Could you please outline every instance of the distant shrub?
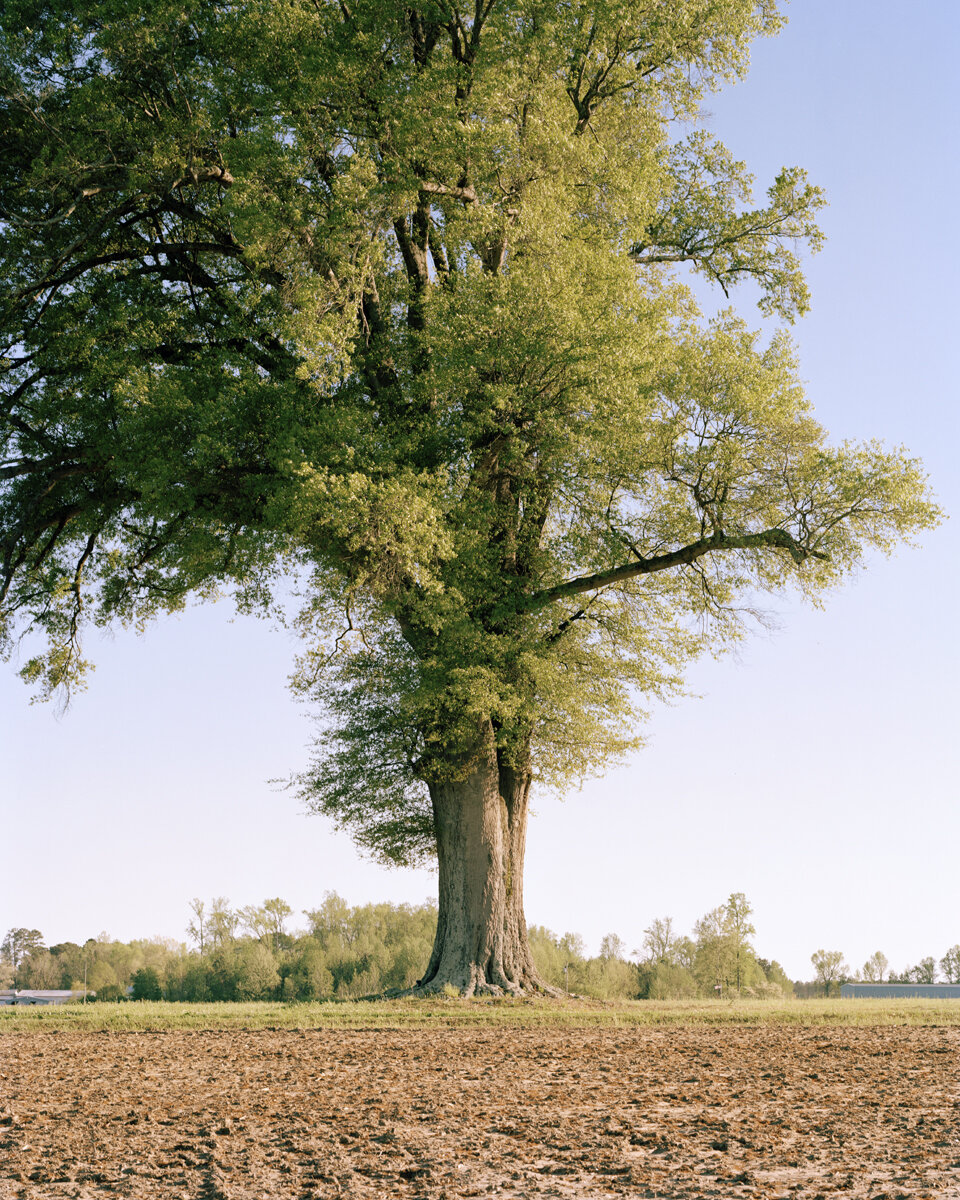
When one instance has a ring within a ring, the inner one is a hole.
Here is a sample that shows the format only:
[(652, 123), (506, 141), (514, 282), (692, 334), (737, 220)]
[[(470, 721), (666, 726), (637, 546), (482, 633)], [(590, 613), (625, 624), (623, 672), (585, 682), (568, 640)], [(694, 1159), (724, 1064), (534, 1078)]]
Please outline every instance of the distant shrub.
[(114, 1002), (125, 1001), (127, 997), (125, 990), (118, 985), (114, 984), (103, 984), (96, 992), (88, 997), (89, 1000), (100, 1002)]
[(208, 971), (201, 960), (187, 961), (182, 971), (168, 970), (165, 989), (167, 999), (191, 1002), (202, 1002), (212, 1000), (212, 996)]
[(688, 969), (679, 965), (661, 962), (653, 963), (648, 962), (640, 965), (638, 969), (638, 998), (652, 1000), (691, 999), (697, 997), (698, 989), (696, 979)]
[(238, 954), (237, 994), (241, 999), (256, 1000), (272, 998), (279, 986), (280, 980), (275, 957), (267, 945), (260, 941), (244, 943), (240, 948)]
[(744, 996), (748, 998), (764, 999), (769, 1000), (777, 1000), (782, 999), (784, 992), (782, 987), (779, 983), (767, 982), (761, 982), (744, 990)]
[(303, 938), (299, 947), (290, 977), (290, 985), (297, 1000), (306, 1001), (326, 998), (332, 995), (334, 988), (333, 975), (327, 967), (324, 955), (314, 938)]
[(132, 977), (132, 1000), (161, 1000), (163, 995), (158, 973), (153, 968), (147, 967), (137, 970)]

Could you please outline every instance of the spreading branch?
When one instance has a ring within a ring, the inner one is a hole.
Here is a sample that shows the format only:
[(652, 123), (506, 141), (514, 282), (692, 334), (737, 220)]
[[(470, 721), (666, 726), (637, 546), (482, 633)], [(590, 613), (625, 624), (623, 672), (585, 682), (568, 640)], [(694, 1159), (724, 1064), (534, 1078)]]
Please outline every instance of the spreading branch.
[(798, 566), (811, 557), (828, 562), (829, 555), (802, 545), (783, 529), (773, 528), (761, 532), (735, 535), (719, 533), (699, 540), (679, 549), (660, 555), (639, 558), (635, 561), (597, 573), (572, 579), (551, 588), (543, 589), (525, 598), (523, 609), (536, 610), (563, 598), (625, 583), (637, 577), (692, 564), (705, 555), (721, 551), (762, 549), (767, 548), (785, 550)]

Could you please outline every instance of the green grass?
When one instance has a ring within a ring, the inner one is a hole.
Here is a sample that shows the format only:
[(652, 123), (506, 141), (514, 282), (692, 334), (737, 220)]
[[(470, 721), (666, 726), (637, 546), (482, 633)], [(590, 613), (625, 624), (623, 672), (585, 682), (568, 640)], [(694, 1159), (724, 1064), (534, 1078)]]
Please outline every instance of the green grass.
[(438, 1027), (560, 1028), (705, 1026), (728, 1025), (753, 1026), (960, 1026), (960, 1002), (920, 999), (861, 1000), (707, 1001), (630, 1001), (606, 1003), (571, 1000), (450, 999), (436, 998), (290, 1004), (275, 1002), (243, 1003), (185, 1003), (137, 1002), (39, 1007), (0, 1007), (0, 1034), (29, 1031), (132, 1031), (261, 1029), (426, 1029)]

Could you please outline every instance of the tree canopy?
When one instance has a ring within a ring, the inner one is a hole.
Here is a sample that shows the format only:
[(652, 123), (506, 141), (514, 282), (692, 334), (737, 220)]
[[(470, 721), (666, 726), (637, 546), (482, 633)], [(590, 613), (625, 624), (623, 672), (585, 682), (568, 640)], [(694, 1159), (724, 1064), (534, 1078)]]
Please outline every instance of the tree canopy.
[(0, 371), (0, 620), (7, 650), (25, 628), (48, 638), (22, 671), (46, 693), (80, 679), (83, 623), (136, 622), (226, 588), (248, 609), (271, 611), (290, 578), (301, 594), (299, 689), (323, 701), (328, 722), (303, 792), (381, 858), (404, 863), (436, 849), (438, 791), (464, 781), (487, 745), (501, 772), (563, 784), (633, 745), (643, 703), (677, 689), (688, 659), (737, 635), (760, 594), (795, 587), (814, 600), (866, 559), (937, 521), (918, 462), (878, 444), (831, 446), (804, 397), (791, 340), (782, 330), (765, 342), (732, 309), (706, 320), (681, 272), (696, 271), (728, 294), (745, 282), (763, 313), (790, 322), (809, 305), (799, 253), (819, 249), (821, 193), (799, 168), (783, 168), (757, 203), (748, 169), (700, 126), (704, 93), (745, 72), (751, 39), (776, 32), (782, 21), (772, 0), (586, 0), (582, 2), (309, 0), (134, 4), (131, 0), (8, 0), (0, 45)]

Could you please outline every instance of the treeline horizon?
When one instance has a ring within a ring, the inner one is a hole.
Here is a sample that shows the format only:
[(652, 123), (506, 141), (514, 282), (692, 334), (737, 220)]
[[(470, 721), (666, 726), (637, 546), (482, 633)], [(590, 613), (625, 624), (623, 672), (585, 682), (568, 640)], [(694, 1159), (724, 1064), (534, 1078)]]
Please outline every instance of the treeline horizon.
[[(309, 927), (289, 930), (295, 911), (279, 896), (235, 909), (225, 897), (190, 901), (187, 941), (158, 937), (120, 942), (103, 933), (80, 944), (68, 941), (48, 946), (38, 929), (10, 928), (0, 945), (0, 989), (76, 991), (102, 1002), (136, 999), (180, 1001), (347, 1000), (415, 987), (430, 957), (438, 917), (435, 900), (418, 905), (381, 903), (351, 906), (335, 892), (327, 892), (319, 909), (302, 910)], [(829, 996), (845, 982), (960, 982), (960, 945), (952, 946), (938, 962), (932, 955), (899, 973), (890, 970), (886, 956), (878, 951), (852, 972), (839, 951), (816, 950), (811, 956), (813, 980), (791, 980), (777, 960), (760, 957), (753, 946), (753, 909), (743, 893), (734, 893), (695, 923), (690, 935), (677, 933), (671, 917), (655, 918), (645, 930), (641, 947), (629, 950), (617, 933), (606, 934), (597, 955), (588, 956), (582, 936), (569, 931), (559, 936), (541, 924), (527, 928), (531, 949), (542, 979), (557, 989), (595, 999), (779, 998)]]

